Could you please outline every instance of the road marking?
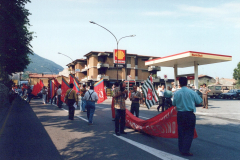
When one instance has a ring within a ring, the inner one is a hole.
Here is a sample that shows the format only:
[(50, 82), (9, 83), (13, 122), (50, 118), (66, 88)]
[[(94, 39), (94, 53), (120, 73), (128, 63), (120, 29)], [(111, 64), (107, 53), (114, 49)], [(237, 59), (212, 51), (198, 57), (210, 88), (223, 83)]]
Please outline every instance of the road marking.
[(118, 138), (135, 146), (155, 156), (164, 160), (187, 160), (187, 159), (177, 156), (174, 155), (163, 151), (159, 150), (156, 149), (145, 145), (131, 140), (121, 136), (116, 136), (114, 133), (113, 135)]
[(240, 113), (206, 113), (200, 112), (196, 112), (196, 114), (209, 115), (216, 115), (214, 114), (219, 115), (219, 114), (226, 115), (233, 115), (231, 114), (239, 115)]
[[(77, 117), (87, 122), (88, 122), (88, 120), (82, 117), (78, 116), (75, 117)], [(63, 108), (60, 108), (63, 110), (67, 112), (69, 111)]]

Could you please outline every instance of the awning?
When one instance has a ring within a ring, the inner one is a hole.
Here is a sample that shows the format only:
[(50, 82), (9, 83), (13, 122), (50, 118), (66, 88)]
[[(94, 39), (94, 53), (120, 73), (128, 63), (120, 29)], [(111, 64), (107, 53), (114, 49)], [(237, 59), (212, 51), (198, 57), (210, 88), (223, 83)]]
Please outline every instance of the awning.
[(198, 52), (192, 51), (189, 51), (185, 52), (172, 55), (159, 58), (151, 60), (146, 61), (145, 64), (145, 65), (150, 66), (155, 66), (170, 67), (174, 67), (175, 64), (179, 68), (191, 67), (194, 66), (194, 62), (197, 62), (199, 66), (200, 65), (210, 64), (222, 62), (230, 61), (232, 60), (232, 56), (227, 55), (223, 55), (208, 53)]

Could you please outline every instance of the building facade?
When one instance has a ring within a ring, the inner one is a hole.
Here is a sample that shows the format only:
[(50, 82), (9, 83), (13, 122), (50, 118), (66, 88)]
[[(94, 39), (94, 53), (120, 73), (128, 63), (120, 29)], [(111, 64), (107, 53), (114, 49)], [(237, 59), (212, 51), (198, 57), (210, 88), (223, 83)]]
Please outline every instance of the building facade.
[(134, 54), (126, 54), (126, 63), (123, 67), (119, 67), (117, 73), (117, 68), (118, 67), (114, 66), (113, 59), (113, 52), (103, 52), (91, 51), (85, 55), (86, 59), (77, 59), (71, 63), (67, 64), (68, 67), (71, 73), (82, 83), (86, 83), (89, 85), (94, 83), (100, 80), (100, 79), (104, 79), (105, 85), (108, 87), (112, 86), (117, 80), (124, 80), (135, 81), (136, 85), (141, 85), (148, 77), (151, 74), (155, 76), (156, 76), (158, 71), (160, 71), (160, 67), (156, 66), (145, 66), (145, 61), (148, 60), (158, 58), (160, 57), (146, 56)]

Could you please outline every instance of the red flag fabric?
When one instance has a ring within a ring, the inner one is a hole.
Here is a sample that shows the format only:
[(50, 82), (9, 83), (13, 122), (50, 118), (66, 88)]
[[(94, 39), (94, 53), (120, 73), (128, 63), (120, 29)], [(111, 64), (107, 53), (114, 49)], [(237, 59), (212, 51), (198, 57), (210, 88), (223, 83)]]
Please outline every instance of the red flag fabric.
[(58, 88), (60, 84), (57, 79), (55, 79), (54, 77), (53, 82), (57, 88)]
[(103, 102), (103, 101), (107, 99), (106, 93), (104, 87), (104, 82), (102, 78), (101, 80), (95, 83), (94, 86), (94, 91), (97, 93), (98, 97), (98, 101), (97, 102), (98, 104)]
[(78, 93), (79, 92), (80, 94), (80, 88), (75, 79), (73, 79), (73, 83), (74, 85), (73, 90), (77, 91), (75, 92)]
[(69, 84), (74, 83), (74, 79), (77, 83), (78, 85), (80, 83), (78, 79), (72, 74), (68, 75), (70, 76), (70, 80)]
[[(159, 137), (168, 138), (178, 138), (178, 131), (177, 118), (177, 114), (176, 107), (172, 107), (154, 117), (147, 120), (143, 120), (134, 116), (131, 112), (126, 109), (126, 126), (135, 129), (133, 130), (138, 130), (139, 132), (143, 132), (150, 135)], [(197, 138), (197, 133), (195, 128), (194, 133), (194, 138)]]
[(64, 77), (62, 77), (62, 81), (61, 90), (62, 90), (61, 97), (61, 101), (64, 102), (66, 101), (64, 100), (66, 92), (70, 87), (69, 83), (68, 83)]
[(73, 78), (71, 75), (69, 79), (69, 84), (74, 83)]
[(42, 88), (40, 84), (38, 83), (35, 85), (34, 85), (32, 93), (33, 95), (37, 96), (37, 95), (41, 90)]
[(42, 88), (44, 85), (41, 79), (40, 82), (41, 83), (39, 83)]
[(49, 92), (50, 90), (49, 94), (49, 98), (51, 98), (51, 100), (54, 96), (56, 92), (57, 88), (52, 80), (50, 80), (50, 87)]
[[(37, 94), (35, 92), (37, 92), (35, 91), (36, 90), (36, 85), (33, 86), (32, 93), (33, 95), (37, 96)], [(36, 94), (36, 95), (35, 94)]]

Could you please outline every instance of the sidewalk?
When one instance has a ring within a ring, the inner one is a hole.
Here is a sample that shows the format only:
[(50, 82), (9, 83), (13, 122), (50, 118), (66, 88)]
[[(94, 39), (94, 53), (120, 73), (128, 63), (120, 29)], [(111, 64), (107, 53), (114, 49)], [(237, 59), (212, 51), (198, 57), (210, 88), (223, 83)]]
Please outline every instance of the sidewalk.
[(16, 159), (33, 160), (31, 159), (38, 160), (49, 159), (54, 160), (58, 160), (62, 159), (59, 153), (48, 134), (42, 125), (30, 106), (26, 102), (19, 98), (16, 98), (11, 106), (5, 106), (0, 108), (0, 159), (9, 160)]

